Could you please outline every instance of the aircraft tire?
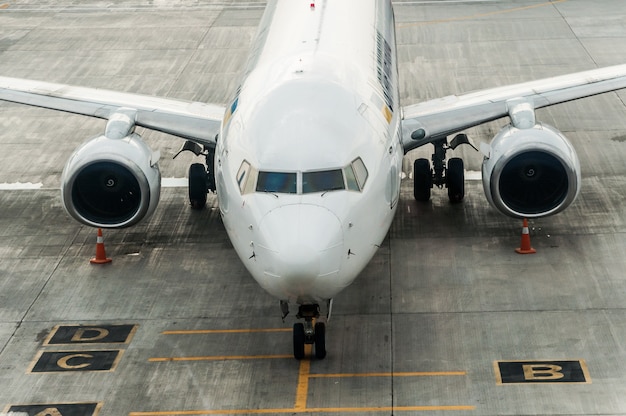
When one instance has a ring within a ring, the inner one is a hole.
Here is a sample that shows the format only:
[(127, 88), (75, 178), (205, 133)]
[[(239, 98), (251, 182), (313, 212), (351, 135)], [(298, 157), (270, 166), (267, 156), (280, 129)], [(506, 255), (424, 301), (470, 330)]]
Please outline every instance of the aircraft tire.
[(413, 180), (414, 178), (414, 198), (418, 201), (425, 202), (429, 200), (431, 195), (432, 181), (432, 175), (429, 161), (424, 158), (419, 158), (414, 161)]
[(194, 209), (199, 210), (205, 208), (207, 197), (207, 174), (205, 166), (200, 163), (195, 163), (189, 166), (189, 187), (188, 187), (190, 206)]
[(293, 327), (293, 342), (294, 358), (300, 360), (304, 358), (305, 352), (305, 332), (303, 323), (295, 323)]
[(324, 359), (326, 357), (325, 336), (325, 325), (322, 321), (315, 324), (315, 352), (316, 358), (320, 359)]
[(463, 201), (464, 197), (464, 167), (463, 160), (459, 158), (451, 158), (448, 162), (448, 166), (446, 174), (446, 182), (448, 190), (448, 196), (451, 203), (459, 203)]

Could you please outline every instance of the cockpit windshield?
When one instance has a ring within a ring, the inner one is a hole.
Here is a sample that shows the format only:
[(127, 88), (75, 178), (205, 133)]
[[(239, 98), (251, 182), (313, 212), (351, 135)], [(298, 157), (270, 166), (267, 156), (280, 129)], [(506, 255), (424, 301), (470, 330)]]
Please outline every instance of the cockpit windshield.
[(288, 172), (258, 171), (244, 160), (237, 174), (237, 181), (242, 194), (253, 192), (267, 192), (275, 194), (296, 194), (323, 193), (340, 190), (361, 191), (365, 185), (368, 176), (368, 172), (361, 158), (358, 158), (343, 168), (301, 172)]
[(258, 192), (285, 193), (297, 193), (297, 174), (294, 172), (271, 172), (259, 171), (258, 176), (256, 190)]
[(345, 184), (343, 174), (341, 169), (335, 169), (337, 170), (332, 170), (309, 172), (302, 172), (302, 193), (326, 192), (329, 191), (345, 189)]

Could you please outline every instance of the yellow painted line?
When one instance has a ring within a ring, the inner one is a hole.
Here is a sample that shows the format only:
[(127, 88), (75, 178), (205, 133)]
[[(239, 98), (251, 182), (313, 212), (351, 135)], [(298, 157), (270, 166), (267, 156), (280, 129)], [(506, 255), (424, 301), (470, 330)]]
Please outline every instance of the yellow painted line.
[(293, 358), (293, 355), (284, 354), (286, 355), (257, 355), (213, 356), (201, 356), (179, 357), (157, 357), (149, 358), (147, 362), (174, 362), (197, 361), (217, 361), (240, 360), (251, 360), (274, 359), (278, 359)]
[(567, 0), (554, 0), (543, 3), (504, 10), (466, 16), (459, 17), (455, 18), (444, 19), (429, 21), (420, 22), (406, 23), (396, 25), (397, 28), (402, 28), (426, 25), (445, 23), (452, 22), (462, 21), (485, 17), (516, 12), (536, 8), (548, 6), (569, 1)]
[(436, 411), (469, 410), (475, 410), (475, 406), (454, 405), (452, 406), (415, 406), (381, 407), (366, 407), (360, 408), (356, 407), (352, 408), (348, 407), (336, 408), (314, 408), (306, 409), (306, 412), (317, 413), (322, 413), (365, 412), (391, 412), (414, 411)]
[(430, 411), (460, 411), (475, 410), (475, 406), (455, 405), (449, 406), (408, 406), (386, 407), (344, 407), (330, 408), (278, 409), (241, 409), (219, 410), (200, 410), (178, 411), (135, 412), (130, 412), (128, 416), (160, 416), (207, 415), (228, 415), (251, 414), (283, 414), (314, 413), (357, 413), (380, 412)]
[(185, 335), (208, 334), (216, 334), (239, 333), (262, 333), (285, 332), (290, 332), (293, 330), (290, 328), (269, 328), (267, 329), (234, 329), (212, 330), (175, 330), (163, 331), (161, 335)]
[[(296, 392), (296, 398), (294, 408), (300, 411), (307, 408), (306, 407), (308, 395), (309, 381), (309, 376), (310, 372), (311, 362), (309, 358), (304, 358), (300, 363), (297, 387)], [(305, 344), (305, 357), (310, 357), (312, 349), (312, 346), (309, 344)]]
[(405, 372), (383, 373), (385, 372), (377, 373), (346, 373), (324, 374), (310, 374), (308, 378), (340, 378), (363, 377), (422, 377), (445, 376), (466, 376), (466, 371), (451, 371), (449, 372)]

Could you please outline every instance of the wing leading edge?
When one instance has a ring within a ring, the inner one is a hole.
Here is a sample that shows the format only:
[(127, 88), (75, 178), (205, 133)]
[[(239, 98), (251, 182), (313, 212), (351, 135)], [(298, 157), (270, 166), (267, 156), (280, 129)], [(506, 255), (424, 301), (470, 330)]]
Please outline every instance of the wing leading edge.
[(122, 109), (131, 109), (135, 111), (135, 125), (170, 134), (210, 146), (215, 146), (215, 138), (219, 131), (225, 108), (218, 105), (118, 92), (101, 89), (78, 87), (52, 83), (5, 77), (0, 77), (0, 100), (13, 102), (104, 119), (108, 119), (116, 112)]
[(626, 88), (626, 64), (625, 64), (534, 81), (472, 92), (461, 95), (449, 96), (403, 107), (403, 144), (405, 152), (463, 130), (509, 115), (513, 104), (523, 100), (536, 109), (620, 89)]
[[(509, 115), (512, 103), (523, 99), (536, 109), (620, 89), (626, 88), (626, 64), (500, 87), (445, 97), (403, 107), (403, 145), (405, 152), (463, 130)], [(135, 124), (144, 127), (188, 139), (213, 147), (225, 110), (224, 106), (112, 91), (6, 77), (0, 77), (0, 100), (9, 101), (34, 106), (107, 119), (118, 110), (125, 108), (136, 110)]]

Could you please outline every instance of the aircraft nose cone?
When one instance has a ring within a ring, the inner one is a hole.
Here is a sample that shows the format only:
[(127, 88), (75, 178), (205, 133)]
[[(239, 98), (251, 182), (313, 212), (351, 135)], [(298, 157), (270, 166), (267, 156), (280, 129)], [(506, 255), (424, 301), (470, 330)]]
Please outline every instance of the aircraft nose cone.
[(260, 240), (258, 244), (262, 246), (263, 250), (261, 254), (264, 258), (264, 265), (266, 273), (281, 279), (286, 290), (299, 295), (303, 294), (314, 285), (316, 279), (320, 276), (331, 274), (338, 271), (340, 266), (340, 257), (335, 254), (341, 252), (343, 243), (342, 228), (339, 219), (329, 210), (321, 206), (302, 204), (294, 204), (276, 208), (265, 215), (260, 224), (259, 229)]

